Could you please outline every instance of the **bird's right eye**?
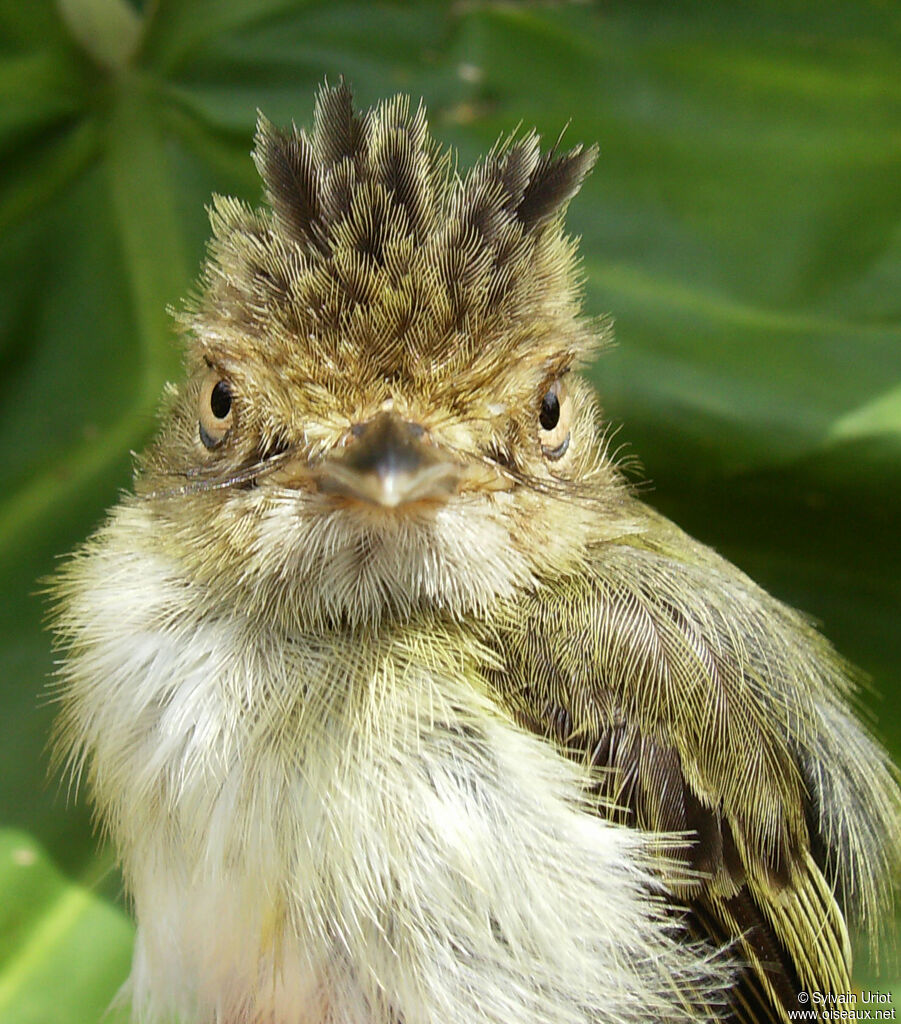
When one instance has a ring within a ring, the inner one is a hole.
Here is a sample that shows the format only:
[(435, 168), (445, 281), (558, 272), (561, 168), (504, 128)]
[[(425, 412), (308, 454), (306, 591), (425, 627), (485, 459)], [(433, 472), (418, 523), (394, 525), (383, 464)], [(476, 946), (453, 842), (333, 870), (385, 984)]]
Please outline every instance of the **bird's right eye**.
[(221, 445), (234, 424), (234, 403), (230, 384), (217, 370), (211, 369), (204, 381), (200, 394), (199, 405), (199, 438), (206, 448), (213, 449)]
[(558, 377), (543, 396), (539, 413), (539, 434), (542, 452), (547, 459), (555, 461), (561, 458), (567, 452), (570, 442), (570, 430), (572, 414), (572, 401), (562, 379)]

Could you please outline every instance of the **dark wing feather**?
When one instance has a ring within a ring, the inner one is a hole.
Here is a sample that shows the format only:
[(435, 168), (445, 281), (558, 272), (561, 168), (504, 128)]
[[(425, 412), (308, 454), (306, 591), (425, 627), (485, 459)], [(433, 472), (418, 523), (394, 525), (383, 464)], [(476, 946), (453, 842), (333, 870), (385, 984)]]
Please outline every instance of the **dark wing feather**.
[(669, 858), (706, 877), (705, 886), (675, 884), (674, 889), (682, 899), (688, 934), (721, 945), (732, 945), (747, 965), (739, 973), (730, 1008), (730, 1019), (743, 1024), (785, 1020), (773, 1006), (774, 996), (781, 1009), (797, 1008), (800, 984), (790, 958), (745, 884), (745, 873), (727, 822), (718, 814), (702, 805), (685, 781), (677, 752), (621, 721), (601, 730), (600, 734), (573, 734), (570, 711), (558, 706), (547, 709), (545, 722), (529, 719), (522, 724), (559, 742), (573, 759), (587, 761), (596, 772), (595, 790), (601, 813), (610, 820), (656, 832), (690, 834), (696, 837), (694, 843), (665, 848)]
[[(780, 1011), (774, 1010), (772, 1000), (762, 982), (759, 973), (748, 964), (740, 968), (730, 995), (730, 1007), (726, 1019), (729, 1024), (782, 1024), (784, 1019)], [(726, 946), (735, 941), (733, 933), (708, 907), (699, 901), (686, 916), (686, 928), (692, 939), (712, 941), (720, 946)]]

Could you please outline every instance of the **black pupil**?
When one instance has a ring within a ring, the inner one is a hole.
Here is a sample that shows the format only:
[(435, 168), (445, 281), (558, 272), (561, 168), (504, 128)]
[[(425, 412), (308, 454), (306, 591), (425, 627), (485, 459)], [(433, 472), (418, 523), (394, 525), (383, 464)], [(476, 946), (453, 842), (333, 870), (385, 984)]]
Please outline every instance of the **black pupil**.
[(542, 428), (549, 431), (555, 428), (559, 422), (560, 414), (560, 405), (556, 392), (552, 389), (543, 398), (540, 414), (540, 423)]
[(211, 393), (210, 404), (210, 408), (214, 416), (219, 419), (225, 418), (230, 413), (232, 397), (228, 386), (225, 381), (221, 380), (216, 383)]

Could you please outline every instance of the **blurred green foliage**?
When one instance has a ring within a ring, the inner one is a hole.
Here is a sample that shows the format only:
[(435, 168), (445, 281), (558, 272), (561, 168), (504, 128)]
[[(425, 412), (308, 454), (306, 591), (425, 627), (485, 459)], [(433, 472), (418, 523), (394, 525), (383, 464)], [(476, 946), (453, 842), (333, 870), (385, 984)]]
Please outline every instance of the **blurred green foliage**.
[(571, 209), (569, 224), (584, 240), (587, 308), (615, 314), (618, 343), (592, 371), (620, 440), (643, 459), (649, 499), (780, 595), (819, 618), (839, 648), (877, 681), (863, 704), (896, 757), (901, 753), (901, 528), (901, 9), (895, 2), (549, 3), (458, 2), (453, 5), (272, 0), (33, 0), (0, 0), (0, 567), (3, 583), (0, 630), (0, 831), (0, 1019), (11, 1024), (96, 1021), (127, 973), (131, 935), (109, 853), (97, 854), (86, 808), (46, 775), (45, 743), (54, 709), (42, 690), (53, 665), (37, 583), (60, 555), (85, 536), (130, 479), (129, 450), (145, 443), (163, 382), (180, 371), (166, 308), (189, 289), (208, 233), (204, 205), (215, 190), (258, 201), (260, 190), (249, 152), (257, 107), (277, 122), (308, 122), (316, 85), (344, 73), (364, 106), (398, 89), (425, 97), (436, 136), (459, 148), (463, 167), (521, 121), (553, 138), (600, 143), (600, 164)]

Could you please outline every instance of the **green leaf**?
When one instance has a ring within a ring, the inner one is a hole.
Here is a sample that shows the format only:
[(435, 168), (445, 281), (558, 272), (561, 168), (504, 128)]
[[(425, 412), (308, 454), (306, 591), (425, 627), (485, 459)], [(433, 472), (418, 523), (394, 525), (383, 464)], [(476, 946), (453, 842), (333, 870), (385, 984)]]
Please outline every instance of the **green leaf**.
[(92, 893), (88, 887), (68, 882), (29, 836), (17, 831), (0, 829), (0, 974), (0, 1018), (7, 1024), (83, 1024), (88, 1021), (99, 1021), (118, 991), (130, 960), (133, 928), (126, 915)]
[[(653, 503), (723, 551), (773, 591), (821, 619), (828, 635), (875, 679), (863, 703), (897, 758), (901, 752), (901, 540), (897, 510), (901, 486), (901, 21), (893, 4), (852, 0), (586, 4), (293, 2), (289, 0), (0, 0), (0, 440), (0, 570), (6, 599), (0, 605), (0, 821), (24, 832), (4, 835), (0, 849), (0, 1019), (95, 1021), (126, 974), (131, 937), (118, 903), (120, 884), (97, 849), (84, 804), (68, 805), (46, 773), (45, 742), (54, 711), (42, 691), (53, 664), (37, 581), (96, 524), (130, 478), (129, 453), (149, 437), (162, 384), (180, 371), (167, 309), (189, 290), (209, 231), (204, 208), (214, 190), (258, 202), (260, 190), (249, 152), (257, 108), (277, 122), (309, 122), (315, 85), (344, 73), (362, 106), (399, 89), (425, 96), (436, 135), (459, 147), (464, 165), (521, 122), (546, 138), (600, 143), (601, 159), (568, 218), (583, 240), (587, 311), (614, 314), (618, 343), (592, 371), (620, 441), (643, 460)], [(60, 876), (35, 845), (49, 850)]]

